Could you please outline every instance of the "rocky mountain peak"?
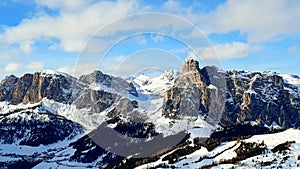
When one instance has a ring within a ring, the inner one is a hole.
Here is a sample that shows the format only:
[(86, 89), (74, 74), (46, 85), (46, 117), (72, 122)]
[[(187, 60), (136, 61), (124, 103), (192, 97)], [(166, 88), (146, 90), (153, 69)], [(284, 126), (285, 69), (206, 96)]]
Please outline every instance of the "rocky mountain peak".
[(198, 72), (200, 71), (199, 66), (199, 62), (194, 58), (190, 57), (186, 59), (184, 65), (183, 69), (182, 70), (182, 74), (185, 74), (189, 72)]
[(177, 118), (181, 116), (187, 116), (186, 112), (193, 112), (193, 116), (199, 114), (203, 114), (207, 117), (206, 121), (210, 121), (213, 123), (219, 123), (224, 126), (229, 126), (254, 121), (269, 125), (275, 123), (283, 127), (295, 127), (300, 126), (300, 99), (298, 87), (284, 81), (282, 77), (276, 73), (264, 72), (227, 71), (227, 72), (213, 66), (206, 66), (200, 70), (198, 62), (192, 58), (185, 61), (182, 75), (176, 81), (173, 87), (164, 93), (164, 98), (163, 115), (170, 118)]
[(136, 89), (132, 83), (129, 83), (125, 80), (119, 77), (115, 77), (107, 74), (105, 74), (98, 70), (97, 70), (93, 72), (93, 73), (85, 75), (83, 75), (78, 79), (82, 82), (88, 84), (92, 86), (100, 87), (102, 89), (108, 88), (112, 90), (117, 93), (124, 94), (130, 94), (134, 96), (138, 96)]
[(12, 75), (4, 79), (0, 84), (0, 101), (6, 101), (12, 104), (16, 104), (23, 103), (25, 104), (30, 103), (36, 103), (40, 101), (44, 98), (46, 98), (65, 103), (70, 103), (72, 100), (72, 91), (78, 87), (74, 86), (76, 79), (70, 76), (66, 76), (62, 74), (54, 74), (44, 71), (40, 71), (42, 72), (37, 72), (33, 74), (26, 74), (22, 77), (18, 78)]

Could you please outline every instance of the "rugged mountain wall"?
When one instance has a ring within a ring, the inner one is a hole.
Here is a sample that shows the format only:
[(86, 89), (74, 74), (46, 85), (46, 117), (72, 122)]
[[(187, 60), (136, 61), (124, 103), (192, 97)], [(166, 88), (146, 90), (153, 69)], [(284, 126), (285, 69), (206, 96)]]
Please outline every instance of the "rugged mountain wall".
[(127, 111), (131, 111), (134, 107), (130, 100), (121, 96), (122, 95), (129, 95), (138, 96), (137, 92), (133, 84), (126, 81), (120, 78), (104, 74), (100, 71), (96, 71), (90, 74), (81, 76), (79, 79), (73, 77), (62, 73), (54, 72), (47, 73), (43, 71), (32, 74), (26, 74), (22, 77), (18, 78), (13, 75), (6, 77), (0, 84), (0, 101), (5, 101), (15, 105), (21, 103), (27, 104), (28, 103), (38, 103), (44, 98), (67, 104), (75, 104), (77, 108), (92, 108), (92, 112), (101, 112), (116, 103), (115, 109), (109, 114), (112, 116)]
[(199, 64), (196, 60), (190, 59), (185, 62), (181, 76), (176, 81), (174, 87), (165, 92), (164, 98), (163, 115), (170, 118), (180, 118), (187, 115), (198, 116), (198, 114), (204, 114), (207, 121), (213, 124), (219, 123), (224, 126), (228, 126), (245, 123), (253, 120), (259, 124), (265, 124), (270, 125), (275, 123), (283, 127), (300, 127), (300, 101), (298, 92), (298, 88), (290, 84), (284, 82), (283, 78), (276, 74), (255, 72), (251, 73), (240, 71), (231, 71), (225, 72), (215, 67), (208, 66), (200, 69)]
[[(242, 124), (249, 121), (254, 121), (260, 124), (265, 124), (270, 125), (274, 122), (283, 127), (300, 127), (300, 100), (298, 88), (285, 82), (281, 76), (273, 73), (264, 73), (256, 72), (252, 73), (240, 71), (231, 71), (225, 72), (213, 66), (208, 66), (200, 69), (197, 61), (193, 59), (188, 59), (185, 63), (181, 75), (176, 79), (173, 87), (165, 92), (164, 96), (163, 115), (170, 118), (196, 117), (200, 114), (204, 115), (207, 122), (214, 124), (219, 123), (224, 126), (229, 126), (238, 124)], [(75, 103), (78, 108), (91, 108), (95, 112), (100, 112), (111, 106), (115, 106), (114, 110), (108, 114), (112, 117), (123, 112), (129, 112), (139, 105), (122, 96), (127, 94), (135, 96), (138, 96), (136, 89), (133, 85), (120, 78), (106, 75), (99, 71), (95, 71), (94, 73), (80, 77), (79, 79), (63, 74), (48, 74), (44, 72), (38, 72), (34, 74), (26, 74), (19, 78), (12, 75), (5, 78), (0, 84), (0, 101), (6, 101), (11, 104), (28, 103), (36, 103), (45, 98), (68, 104)], [(91, 87), (95, 84), (101, 87), (99, 89), (95, 89)]]
[(136, 96), (138, 96), (136, 89), (133, 85), (132, 83), (129, 83), (125, 80), (119, 77), (116, 77), (105, 74), (100, 71), (96, 71), (92, 73), (87, 75), (83, 75), (78, 79), (82, 82), (88, 84), (101, 84), (106, 87), (114, 90), (117, 92), (129, 94)]
[(5, 78), (0, 84), (0, 101), (7, 101), (13, 104), (25, 103), (23, 104), (31, 103), (36, 103), (40, 101), (44, 98), (52, 99), (58, 102), (67, 103), (71, 103), (73, 99), (72, 94), (81, 87), (79, 84), (74, 83), (76, 79), (70, 76), (58, 75), (48, 75), (42, 72), (38, 72), (34, 74), (26, 74), (22, 77), (18, 78), (12, 75)]

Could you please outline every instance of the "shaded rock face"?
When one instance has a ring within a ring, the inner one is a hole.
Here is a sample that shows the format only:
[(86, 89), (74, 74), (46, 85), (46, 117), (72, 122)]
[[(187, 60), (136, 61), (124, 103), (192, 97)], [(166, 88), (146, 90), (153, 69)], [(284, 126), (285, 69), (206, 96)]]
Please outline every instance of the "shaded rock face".
[(87, 108), (91, 108), (92, 113), (93, 112), (98, 113), (102, 112), (107, 109), (110, 109), (107, 114), (108, 117), (114, 117), (120, 114), (124, 114), (132, 112), (134, 108), (138, 108), (136, 102), (120, 96), (116, 94), (103, 91), (97, 91), (89, 89), (85, 89), (79, 98), (74, 101), (74, 103), (78, 109)]
[[(38, 103), (44, 98), (67, 104), (75, 104), (77, 108), (81, 109), (84, 108), (91, 108), (91, 111), (99, 113), (113, 106), (115, 107), (109, 114), (110, 118), (121, 113), (131, 112), (133, 109), (138, 107), (137, 103), (121, 96), (118, 94), (130, 94), (136, 96), (138, 96), (137, 92), (134, 86), (122, 79), (104, 74), (98, 70), (93, 73), (88, 75), (81, 76), (79, 80), (68, 75), (60, 74), (46, 74), (42, 72), (38, 72), (34, 74), (26, 74), (19, 78), (12, 75), (5, 78), (0, 84), (0, 101), (5, 101), (15, 105), (21, 103), (27, 104), (28, 103)], [(102, 90), (94, 90), (88, 86), (93, 83), (97, 83), (110, 89), (120, 93), (118, 93)]]
[(290, 85), (284, 83), (283, 78), (275, 74), (251, 73), (240, 72), (234, 71), (229, 71), (227, 79), (228, 89), (231, 89), (229, 93), (231, 96), (232, 100), (231, 104), (235, 105), (239, 105), (239, 108), (235, 110), (228, 108), (230, 109), (227, 110), (239, 115), (237, 117), (237, 122), (241, 123), (245, 121), (255, 121), (259, 123), (265, 123), (270, 126), (274, 121), (278, 124), (283, 127), (296, 127), (300, 126), (300, 116), (299, 95), (294, 95), (289, 92)]
[[(222, 99), (223, 101), (225, 83), (220, 79), (210, 79), (214, 77), (211, 73), (220, 74), (216, 67), (208, 67), (202, 70), (199, 69), (199, 64), (196, 60), (190, 59), (185, 62), (183, 70), (181, 75), (175, 82), (174, 86), (164, 94), (164, 102), (163, 113), (166, 117), (175, 118), (186, 116), (191, 116), (198, 117), (198, 114), (208, 114), (209, 120), (212, 121), (219, 119), (220, 111), (222, 111), (224, 107)], [(217, 83), (216, 85), (220, 86), (220, 90), (215, 86), (213, 86), (211, 82)], [(210, 73), (207, 69), (211, 69)]]
[(188, 60), (185, 64), (181, 75), (176, 81), (174, 86), (165, 93), (164, 98), (163, 115), (170, 118), (176, 118), (187, 115), (198, 116), (199, 113), (206, 117), (206, 121), (212, 124), (219, 123), (224, 126), (229, 126), (238, 124), (242, 124), (249, 121), (255, 121), (261, 124), (265, 124), (270, 125), (276, 123), (283, 127), (300, 127), (300, 100), (298, 94), (293, 94), (289, 91), (293, 90), (297, 93), (298, 88), (290, 84), (286, 84), (281, 76), (275, 74), (261, 73), (257, 72), (251, 73), (240, 71), (232, 71), (224, 72), (213, 66), (208, 66), (201, 69), (194, 67), (200, 65), (194, 60)]
[(46, 76), (40, 72), (33, 74), (26, 74), (20, 78), (14, 77), (15, 76), (10, 76), (4, 79), (0, 84), (0, 101), (7, 101), (13, 104), (25, 103), (23, 104), (32, 103), (36, 103), (40, 101), (44, 98), (52, 99), (58, 102), (67, 103), (72, 103), (73, 99), (72, 93), (80, 86), (73, 86), (75, 78), (68, 77), (62, 76), (64, 75)]
[(104, 74), (100, 71), (96, 71), (90, 74), (81, 76), (81, 77), (78, 79), (84, 83), (90, 84), (97, 83), (112, 89), (118, 92), (120, 92), (126, 94), (130, 94), (136, 96), (138, 96), (136, 89), (133, 85), (132, 83), (129, 83), (125, 80), (121, 78), (108, 75)]
[(92, 111), (95, 112), (101, 112), (108, 108), (112, 106), (112, 105), (116, 100), (120, 98), (121, 97), (115, 94), (109, 93), (102, 91), (97, 91), (89, 89), (87, 90), (84, 91), (84, 92), (75, 102), (76, 107), (80, 109), (85, 108), (92, 108)]
[(198, 72), (200, 71), (199, 66), (199, 62), (193, 59), (189, 58), (188, 61), (187, 59), (182, 70), (182, 74), (185, 74), (189, 72)]

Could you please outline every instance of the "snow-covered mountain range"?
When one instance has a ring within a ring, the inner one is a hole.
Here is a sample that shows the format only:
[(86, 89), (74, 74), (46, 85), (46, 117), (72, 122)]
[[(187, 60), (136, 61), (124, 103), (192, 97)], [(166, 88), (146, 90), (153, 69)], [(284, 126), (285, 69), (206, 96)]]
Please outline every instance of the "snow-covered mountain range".
[(201, 69), (198, 62), (193, 59), (187, 59), (182, 72), (171, 70), (165, 72), (157, 77), (151, 77), (143, 74), (126, 80), (96, 71), (90, 74), (76, 78), (63, 73), (47, 70), (18, 77), (12, 75), (5, 78), (0, 84), (0, 168), (136, 168), (212, 168), (229, 168), (234, 167), (241, 168), (274, 167), (297, 168), (300, 164), (300, 140), (299, 136), (300, 118), (300, 77), (293, 75), (283, 75), (267, 72), (224, 71), (214, 66), (208, 66)]

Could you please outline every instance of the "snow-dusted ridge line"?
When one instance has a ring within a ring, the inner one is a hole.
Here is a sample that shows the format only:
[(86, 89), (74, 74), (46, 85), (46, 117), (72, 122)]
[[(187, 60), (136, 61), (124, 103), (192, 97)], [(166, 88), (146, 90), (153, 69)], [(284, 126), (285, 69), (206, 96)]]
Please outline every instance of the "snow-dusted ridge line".
[(175, 70), (169, 70), (156, 77), (151, 77), (143, 74), (133, 78), (131, 82), (132, 82), (139, 92), (141, 92), (145, 94), (154, 94), (161, 95), (167, 90), (173, 86), (174, 82), (179, 76), (179, 71)]
[(41, 75), (47, 76), (52, 75), (59, 75), (67, 77), (72, 76), (66, 73), (54, 70), (49, 69), (45, 69), (40, 71)]
[(62, 116), (71, 121), (78, 123), (84, 127), (86, 133), (96, 128), (103, 122), (108, 118), (106, 114), (110, 109), (104, 111), (100, 113), (93, 113), (88, 109), (84, 108), (82, 109), (77, 109), (75, 104), (65, 104), (44, 98), (43, 100), (37, 103), (31, 104), (25, 104), (21, 103), (17, 105), (11, 105), (6, 102), (0, 102), (0, 110), (1, 114), (0, 115), (4, 115), (9, 114), (12, 112), (17, 115), (23, 111), (21, 110), (27, 110), (29, 109), (36, 113), (40, 113), (41, 114), (45, 112), (54, 114)]
[(300, 77), (296, 75), (282, 74), (278, 75), (281, 76), (285, 81), (287, 83), (300, 87)]

